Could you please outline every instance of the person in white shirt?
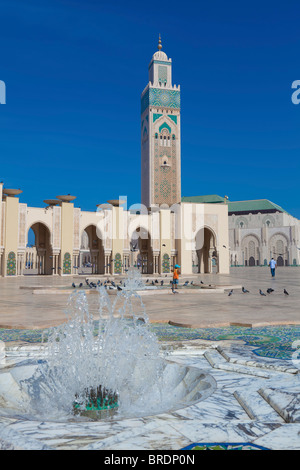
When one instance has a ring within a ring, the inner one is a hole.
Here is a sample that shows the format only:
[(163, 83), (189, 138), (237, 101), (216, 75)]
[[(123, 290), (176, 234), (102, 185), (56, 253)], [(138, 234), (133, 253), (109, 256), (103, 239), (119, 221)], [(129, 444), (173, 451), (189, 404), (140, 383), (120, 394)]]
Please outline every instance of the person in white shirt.
[(273, 257), (270, 261), (269, 265), (270, 267), (272, 277), (275, 277), (275, 274), (276, 262)]

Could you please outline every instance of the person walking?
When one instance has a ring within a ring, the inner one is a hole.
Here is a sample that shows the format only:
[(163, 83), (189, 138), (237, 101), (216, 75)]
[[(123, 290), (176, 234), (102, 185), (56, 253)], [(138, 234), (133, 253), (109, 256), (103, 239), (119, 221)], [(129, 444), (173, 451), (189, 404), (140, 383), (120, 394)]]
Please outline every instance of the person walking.
[(177, 263), (174, 267), (173, 277), (172, 286), (172, 292), (175, 293), (175, 289), (178, 289), (179, 279), (179, 271), (180, 267)]
[(274, 258), (271, 259), (269, 264), (272, 277), (275, 277), (276, 261), (275, 262)]

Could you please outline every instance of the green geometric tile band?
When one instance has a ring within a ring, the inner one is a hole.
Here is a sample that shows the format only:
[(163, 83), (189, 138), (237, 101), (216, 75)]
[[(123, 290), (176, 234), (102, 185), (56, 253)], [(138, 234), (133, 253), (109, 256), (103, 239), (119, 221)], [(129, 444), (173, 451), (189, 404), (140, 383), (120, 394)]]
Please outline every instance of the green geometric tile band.
[(163, 107), (175, 109), (180, 109), (181, 102), (180, 101), (180, 91), (151, 88), (146, 91), (141, 100), (141, 114), (150, 106)]
[[(257, 327), (252, 328), (242, 327), (197, 328), (183, 328), (163, 323), (154, 323), (149, 326), (159, 341), (188, 341), (198, 339), (213, 341), (236, 340), (243, 341), (245, 346), (250, 347), (252, 351), (256, 356), (285, 361), (291, 361), (295, 352), (292, 342), (300, 340), (300, 325), (277, 326)], [(25, 341), (31, 343), (40, 342), (44, 339), (46, 341), (50, 330), (46, 329), (42, 330), (6, 329), (0, 327), (0, 340), (5, 342), (16, 341)], [(99, 325), (95, 322), (95, 333)]]
[(14, 252), (10, 252), (8, 256), (7, 263), (7, 276), (15, 276), (16, 274), (16, 256)]

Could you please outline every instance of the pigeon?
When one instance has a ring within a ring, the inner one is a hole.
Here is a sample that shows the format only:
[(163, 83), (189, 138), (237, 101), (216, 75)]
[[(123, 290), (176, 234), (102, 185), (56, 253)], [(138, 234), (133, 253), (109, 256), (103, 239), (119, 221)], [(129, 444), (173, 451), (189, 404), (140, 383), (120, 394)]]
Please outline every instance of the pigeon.
[(265, 293), (260, 290), (262, 289), (259, 289), (259, 291), (260, 295), (265, 296), (267, 295)]
[(149, 281), (149, 279), (147, 279), (146, 282), (147, 284)]
[(243, 286), (242, 288), (242, 292), (245, 293), (249, 293), (248, 289), (247, 291)]
[(89, 285), (89, 280), (87, 279), (85, 279), (86, 284)]
[(202, 284), (204, 284), (204, 282), (202, 281), (199, 282)]
[(156, 278), (155, 283), (158, 283), (158, 280)]
[(184, 286), (187, 286), (189, 283), (189, 281), (186, 281), (184, 284)]
[(285, 295), (289, 295), (289, 293), (285, 290), (287, 289), (284, 289), (284, 293)]
[(82, 288), (83, 284), (81, 282), (79, 285), (79, 288)]
[(112, 286), (115, 287), (116, 287), (115, 282), (113, 281), (111, 281)]
[(162, 279), (161, 284), (162, 287), (164, 283), (164, 282)]
[(273, 291), (274, 293), (274, 289), (270, 288), (268, 288), (267, 291), (268, 294), (272, 293)]
[(153, 280), (152, 279), (152, 284), (154, 287), (155, 284)]
[(117, 286), (117, 290), (122, 291), (123, 289), (119, 286)]
[(191, 281), (191, 285), (194, 285), (194, 281)]
[(74, 288), (76, 288), (76, 286), (74, 282), (72, 284), (73, 289)]
[(233, 294), (233, 290), (231, 290), (228, 295), (229, 296), (231, 296)]

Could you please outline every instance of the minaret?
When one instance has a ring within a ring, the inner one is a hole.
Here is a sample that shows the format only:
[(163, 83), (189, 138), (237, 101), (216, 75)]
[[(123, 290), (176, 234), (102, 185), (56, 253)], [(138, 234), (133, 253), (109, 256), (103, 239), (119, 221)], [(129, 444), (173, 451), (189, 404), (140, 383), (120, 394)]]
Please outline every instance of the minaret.
[(170, 206), (181, 201), (181, 153), (180, 110), (180, 86), (172, 85), (172, 62), (162, 50), (161, 36), (159, 36), (158, 50), (153, 56), (149, 66), (149, 82), (141, 95), (141, 202), (148, 208), (154, 205), (166, 204)]

